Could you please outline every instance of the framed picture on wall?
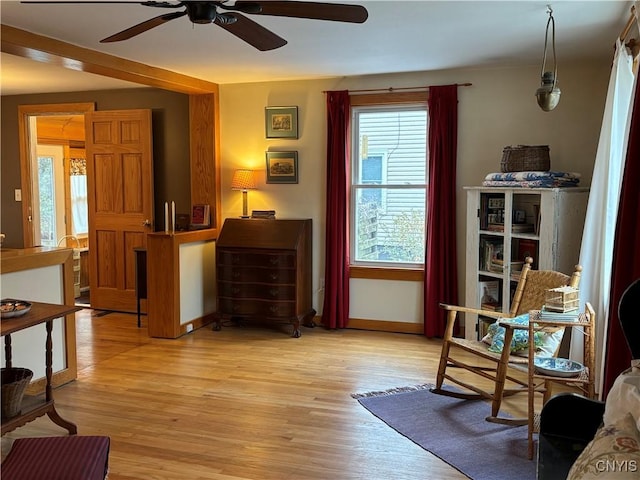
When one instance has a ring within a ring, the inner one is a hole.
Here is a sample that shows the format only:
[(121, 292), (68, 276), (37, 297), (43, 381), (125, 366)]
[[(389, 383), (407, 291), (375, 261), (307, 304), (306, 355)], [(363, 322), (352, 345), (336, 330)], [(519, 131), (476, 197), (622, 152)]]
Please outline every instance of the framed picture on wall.
[(298, 184), (298, 158), (297, 151), (289, 151), (287, 152), (266, 152), (266, 183)]
[(291, 107), (265, 107), (265, 114), (266, 138), (298, 138), (298, 109), (296, 105)]

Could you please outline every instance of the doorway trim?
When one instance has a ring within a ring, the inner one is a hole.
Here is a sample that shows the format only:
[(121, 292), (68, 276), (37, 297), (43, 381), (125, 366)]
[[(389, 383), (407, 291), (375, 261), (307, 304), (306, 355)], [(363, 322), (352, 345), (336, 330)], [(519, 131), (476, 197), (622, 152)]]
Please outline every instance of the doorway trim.
[(31, 157), (33, 153), (32, 148), (36, 140), (30, 136), (30, 118), (36, 116), (45, 116), (69, 114), (74, 115), (83, 115), (89, 112), (95, 111), (95, 103), (67, 103), (63, 104), (18, 105), (18, 117), (19, 143), (21, 178), (23, 229), (23, 239), (24, 248), (34, 247), (33, 225), (32, 178)]

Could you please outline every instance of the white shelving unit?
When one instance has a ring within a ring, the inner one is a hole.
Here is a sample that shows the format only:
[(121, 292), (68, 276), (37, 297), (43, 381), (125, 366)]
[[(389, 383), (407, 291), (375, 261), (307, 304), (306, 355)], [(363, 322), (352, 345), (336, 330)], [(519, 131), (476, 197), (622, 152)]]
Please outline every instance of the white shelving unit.
[[(544, 270), (556, 270), (570, 275), (578, 262), (589, 190), (585, 188), (513, 188), (491, 187), (463, 187), (467, 192), (466, 271), (465, 288), (465, 306), (481, 308), (483, 292), (483, 282), (497, 282), (497, 308), (504, 312), (509, 312), (512, 293), (518, 280), (520, 264), (527, 255), (534, 259), (533, 268)], [(468, 339), (480, 338), (488, 323), (476, 315), (465, 314), (465, 334)]]

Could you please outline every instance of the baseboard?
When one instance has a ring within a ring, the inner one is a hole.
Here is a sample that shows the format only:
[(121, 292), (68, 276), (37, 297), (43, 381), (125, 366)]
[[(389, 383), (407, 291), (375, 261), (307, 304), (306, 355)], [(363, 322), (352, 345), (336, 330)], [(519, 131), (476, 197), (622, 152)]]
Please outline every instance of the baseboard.
[[(424, 333), (424, 328), (423, 324), (414, 323), (376, 320), (364, 319), (350, 318), (347, 328), (352, 329), (387, 332), (390, 333), (399, 333), (422, 334)], [(314, 317), (314, 322), (318, 325), (322, 325), (322, 317), (318, 315)]]

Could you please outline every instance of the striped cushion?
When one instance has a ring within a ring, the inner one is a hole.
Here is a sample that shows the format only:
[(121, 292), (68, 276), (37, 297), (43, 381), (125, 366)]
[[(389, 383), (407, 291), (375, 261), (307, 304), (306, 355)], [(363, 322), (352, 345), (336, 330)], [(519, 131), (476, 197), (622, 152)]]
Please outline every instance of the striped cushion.
[(2, 480), (103, 480), (107, 476), (110, 438), (103, 436), (68, 436), (62, 437), (22, 438), (15, 440), (9, 453), (0, 466)]

